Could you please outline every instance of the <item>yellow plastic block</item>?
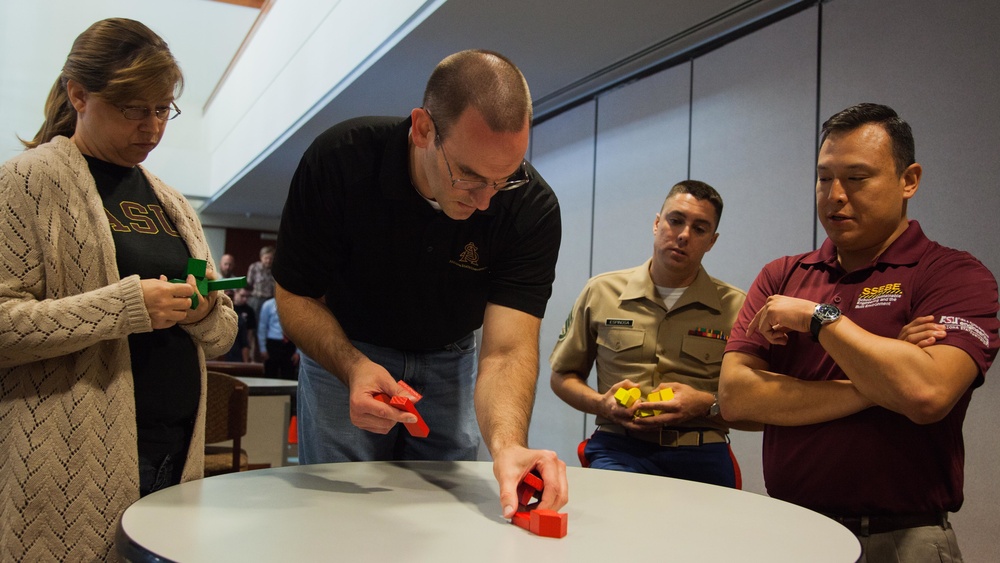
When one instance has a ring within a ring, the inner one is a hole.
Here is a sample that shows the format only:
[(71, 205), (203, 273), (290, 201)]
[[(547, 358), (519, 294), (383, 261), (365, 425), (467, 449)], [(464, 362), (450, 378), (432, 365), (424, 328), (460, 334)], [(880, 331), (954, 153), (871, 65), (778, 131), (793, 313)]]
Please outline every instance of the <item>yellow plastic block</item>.
[(648, 399), (649, 402), (665, 402), (673, 399), (674, 397), (673, 392), (671, 388), (664, 388), (658, 391), (655, 391), (649, 394)]
[[(672, 400), (674, 397), (672, 389), (668, 388), (665, 388), (658, 391), (651, 392), (646, 400), (649, 402), (664, 402)], [(663, 410), (653, 409), (652, 412), (655, 416), (661, 414)]]
[(630, 408), (634, 403), (640, 399), (641, 395), (641, 390), (638, 388), (624, 389), (626, 388), (619, 388), (615, 394), (615, 398), (620, 405), (626, 408)]

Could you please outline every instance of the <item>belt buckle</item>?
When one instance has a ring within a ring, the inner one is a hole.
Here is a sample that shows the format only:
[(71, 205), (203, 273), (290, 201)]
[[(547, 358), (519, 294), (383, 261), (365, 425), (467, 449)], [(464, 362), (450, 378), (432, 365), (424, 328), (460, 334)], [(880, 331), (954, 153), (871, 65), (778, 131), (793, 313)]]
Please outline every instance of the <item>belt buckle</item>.
[[(659, 432), (659, 438), (658, 442), (661, 447), (678, 447), (681, 432), (679, 430), (671, 429), (661, 428)], [(668, 439), (665, 444), (665, 435)]]

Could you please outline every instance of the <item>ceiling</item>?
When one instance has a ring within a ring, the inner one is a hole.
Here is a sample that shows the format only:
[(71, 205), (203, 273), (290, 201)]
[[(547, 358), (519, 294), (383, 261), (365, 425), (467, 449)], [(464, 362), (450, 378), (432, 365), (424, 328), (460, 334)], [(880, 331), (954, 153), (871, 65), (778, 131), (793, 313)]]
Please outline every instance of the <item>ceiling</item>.
[[(671, 59), (689, 54), (726, 35), (772, 16), (777, 12), (810, 2), (784, 0), (519, 0), (448, 0), (309, 119), (289, 127), (282, 144), (204, 201), (200, 209), (204, 222), (217, 226), (275, 228), (297, 160), (313, 138), (336, 121), (359, 115), (405, 115), (420, 102), (426, 78), (437, 62), (449, 54), (467, 48), (495, 49), (518, 63), (526, 77), (534, 99), (536, 117), (542, 119), (571, 104)], [(167, 5), (153, 0), (32, 0), (0, 0), (0, 45), (7, 54), (0, 56), (0, 104), (0, 128), (8, 135), (8, 119), (18, 95), (30, 99), (37, 116), (40, 92), (47, 91), (72, 40), (87, 23), (116, 13), (144, 21), (166, 38), (186, 72), (185, 105), (200, 106), (208, 99), (259, 14), (255, 8), (204, 0), (174, 0)], [(23, 62), (13, 72), (4, 66), (23, 58), (10, 53), (20, 44), (45, 44), (49, 32), (61, 34), (52, 50), (58, 53), (55, 70), (47, 69), (44, 87), (11, 78), (28, 71)], [(49, 15), (55, 9), (77, 16), (53, 31)], [(30, 131), (23, 122), (12, 132), (30, 137), (39, 120), (33, 117)], [(316, 0), (336, 4), (339, 0)]]

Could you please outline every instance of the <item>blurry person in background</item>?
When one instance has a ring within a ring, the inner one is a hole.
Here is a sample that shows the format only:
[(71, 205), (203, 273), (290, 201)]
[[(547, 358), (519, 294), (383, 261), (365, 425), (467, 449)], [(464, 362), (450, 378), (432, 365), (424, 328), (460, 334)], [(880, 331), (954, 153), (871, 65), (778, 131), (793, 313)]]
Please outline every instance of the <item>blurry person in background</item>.
[(249, 267), (247, 274), (247, 288), (250, 292), (248, 303), (253, 308), (258, 320), (260, 317), (260, 310), (263, 303), (274, 296), (275, 288), (275, 282), (271, 269), (276, 247), (268, 245), (261, 248), (259, 253), (260, 259)]
[(247, 303), (248, 291), (244, 288), (234, 289), (233, 307), (238, 316), (238, 326), (236, 338), (229, 352), (224, 356), (223, 360), (234, 362), (253, 362), (256, 349), (256, 333), (257, 319), (254, 311)]

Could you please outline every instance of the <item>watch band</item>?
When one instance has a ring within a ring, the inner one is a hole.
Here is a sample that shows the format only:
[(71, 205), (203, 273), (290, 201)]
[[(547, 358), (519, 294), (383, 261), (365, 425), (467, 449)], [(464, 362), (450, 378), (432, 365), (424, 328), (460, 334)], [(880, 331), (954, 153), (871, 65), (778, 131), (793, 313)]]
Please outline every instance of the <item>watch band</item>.
[(819, 332), (822, 327), (822, 321), (814, 314), (811, 319), (810, 326), (810, 331), (812, 339), (815, 343), (819, 341)]
[(816, 305), (810, 324), (810, 331), (813, 341), (819, 342), (819, 332), (822, 327), (839, 319), (841, 315), (840, 309), (831, 304), (824, 303)]
[(720, 409), (718, 399), (718, 393), (713, 393), (714, 401), (710, 408), (708, 414), (709, 417), (713, 417), (720, 414)]

